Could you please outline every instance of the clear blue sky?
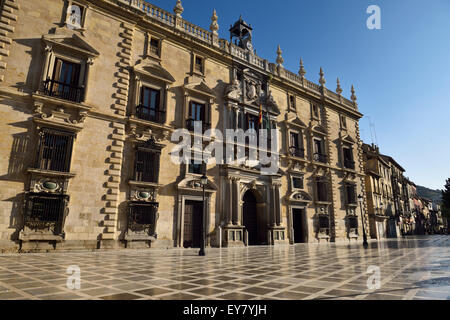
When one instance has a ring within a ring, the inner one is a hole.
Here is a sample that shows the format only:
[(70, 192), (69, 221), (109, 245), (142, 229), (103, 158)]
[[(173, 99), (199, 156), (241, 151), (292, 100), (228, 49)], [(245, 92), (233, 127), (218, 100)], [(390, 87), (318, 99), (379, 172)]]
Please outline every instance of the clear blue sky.
[[(218, 11), (220, 29), (219, 33), (221, 38), (229, 39), (228, 29), (241, 15), (254, 29), (253, 42), (259, 56), (274, 62), (276, 58), (276, 47), (280, 43), (287, 70), (298, 72), (299, 58), (303, 57), (308, 79), (318, 82), (320, 65), (324, 68), (328, 88), (335, 90), (337, 76), (341, 81), (345, 96), (349, 97), (351, 83), (356, 88), (360, 110), (365, 116), (360, 123), (362, 139), (367, 143), (372, 143), (370, 123), (374, 124), (376, 135), (372, 134), (373, 142), (377, 142), (382, 153), (393, 156), (406, 170), (406, 175), (417, 184), (436, 189), (442, 189), (446, 179), (450, 176), (450, 0), (338, 0), (226, 0), (181, 0), (184, 8), (183, 18), (208, 30), (213, 7)], [(381, 30), (370, 30), (366, 27), (367, 7), (374, 4), (381, 8)], [(149, 2), (171, 12), (176, 0), (150, 0)]]

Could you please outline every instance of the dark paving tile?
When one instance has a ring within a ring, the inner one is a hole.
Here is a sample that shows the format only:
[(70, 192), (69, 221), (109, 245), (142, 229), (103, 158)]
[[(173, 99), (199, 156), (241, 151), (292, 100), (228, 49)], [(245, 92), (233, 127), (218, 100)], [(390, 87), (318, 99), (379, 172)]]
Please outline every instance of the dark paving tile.
[(171, 293), (174, 291), (165, 289), (157, 288), (150, 288), (148, 289), (141, 290), (135, 291), (135, 292), (142, 295), (151, 296), (156, 296)]
[(45, 287), (43, 288), (38, 288), (26, 290), (22, 290), (25, 292), (31, 295), (36, 296), (47, 294), (51, 294), (63, 292), (64, 291), (60, 289), (55, 287)]
[(113, 295), (100, 297), (100, 299), (107, 300), (133, 300), (140, 299), (143, 297), (127, 293), (121, 293)]
[(304, 299), (310, 295), (308, 294), (298, 292), (288, 291), (286, 292), (282, 292), (278, 294), (274, 295), (274, 297), (279, 298), (293, 300), (300, 300)]
[(176, 294), (167, 295), (156, 298), (159, 300), (194, 300), (199, 298), (199, 296), (186, 293), (174, 293)]
[(188, 293), (191, 293), (204, 296), (209, 296), (219, 294), (224, 292), (225, 291), (217, 288), (205, 287), (204, 287), (199, 289), (189, 291)]
[(272, 289), (260, 287), (249, 287), (251, 288), (247, 288), (241, 291), (244, 291), (242, 292), (258, 295), (265, 295), (274, 291), (276, 291), (276, 289)]
[(346, 290), (334, 289), (323, 293), (327, 294), (325, 295), (330, 295), (334, 297), (352, 297), (357, 296), (361, 294), (361, 292), (349, 290)]
[(165, 286), (164, 287), (175, 290), (186, 290), (194, 288), (197, 288), (198, 286), (188, 283), (177, 283), (173, 284)]
[(13, 299), (19, 298), (23, 298), (24, 296), (18, 293), (10, 291), (11, 292), (1, 292), (0, 295), (0, 300)]
[(225, 300), (249, 300), (257, 297), (255, 295), (251, 295), (238, 292), (234, 292), (232, 293), (227, 294), (223, 295), (220, 295), (219, 297)]
[(291, 289), (289, 290), (292, 291), (293, 291), (313, 294), (318, 292), (324, 290), (324, 288), (311, 287), (307, 286), (298, 286)]

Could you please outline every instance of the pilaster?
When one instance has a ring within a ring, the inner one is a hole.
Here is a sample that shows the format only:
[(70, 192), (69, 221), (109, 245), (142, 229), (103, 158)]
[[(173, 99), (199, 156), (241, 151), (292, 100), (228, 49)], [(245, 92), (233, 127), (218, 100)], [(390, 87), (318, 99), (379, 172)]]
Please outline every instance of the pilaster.
[(7, 63), (3, 61), (4, 57), (9, 57), (9, 48), (12, 42), (12, 34), (15, 29), (14, 25), (17, 23), (18, 17), (16, 13), (20, 8), (17, 0), (5, 0), (1, 9), (0, 18), (0, 82), (4, 82), (4, 73), (7, 67)]

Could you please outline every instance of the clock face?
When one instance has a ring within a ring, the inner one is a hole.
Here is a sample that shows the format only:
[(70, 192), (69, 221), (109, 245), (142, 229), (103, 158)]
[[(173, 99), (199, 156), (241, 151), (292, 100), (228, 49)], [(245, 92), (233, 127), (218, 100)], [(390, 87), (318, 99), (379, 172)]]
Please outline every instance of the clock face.
[(253, 47), (251, 42), (249, 40), (246, 44), (247, 49), (251, 51), (253, 50)]

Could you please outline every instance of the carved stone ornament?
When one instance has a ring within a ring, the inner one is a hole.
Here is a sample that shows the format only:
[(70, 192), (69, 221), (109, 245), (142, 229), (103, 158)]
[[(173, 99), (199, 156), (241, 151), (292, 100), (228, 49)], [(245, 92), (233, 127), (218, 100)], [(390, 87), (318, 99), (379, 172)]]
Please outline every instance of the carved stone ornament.
[(36, 102), (34, 105), (35, 118), (53, 122), (61, 124), (74, 125), (79, 125), (84, 123), (88, 115), (87, 111), (78, 111), (79, 119), (73, 119), (71, 115), (65, 112), (65, 108), (59, 107), (55, 110), (52, 110), (49, 115), (44, 112), (42, 103)]
[(130, 200), (132, 201), (151, 202), (156, 202), (156, 197), (157, 191), (153, 188), (150, 189), (146, 188), (138, 188), (131, 190), (130, 196)]
[(65, 185), (66, 183), (64, 180), (51, 178), (32, 178), (31, 184), (30, 186), (30, 190), (35, 193), (40, 193), (59, 194), (63, 194), (65, 189)]
[(229, 84), (226, 90), (226, 97), (230, 99), (239, 100), (241, 99), (242, 93), (241, 83), (236, 77), (231, 84)]
[(257, 90), (256, 85), (253, 81), (247, 81), (246, 86), (246, 95), (249, 100), (255, 100), (257, 97), (258, 99), (258, 94)]

